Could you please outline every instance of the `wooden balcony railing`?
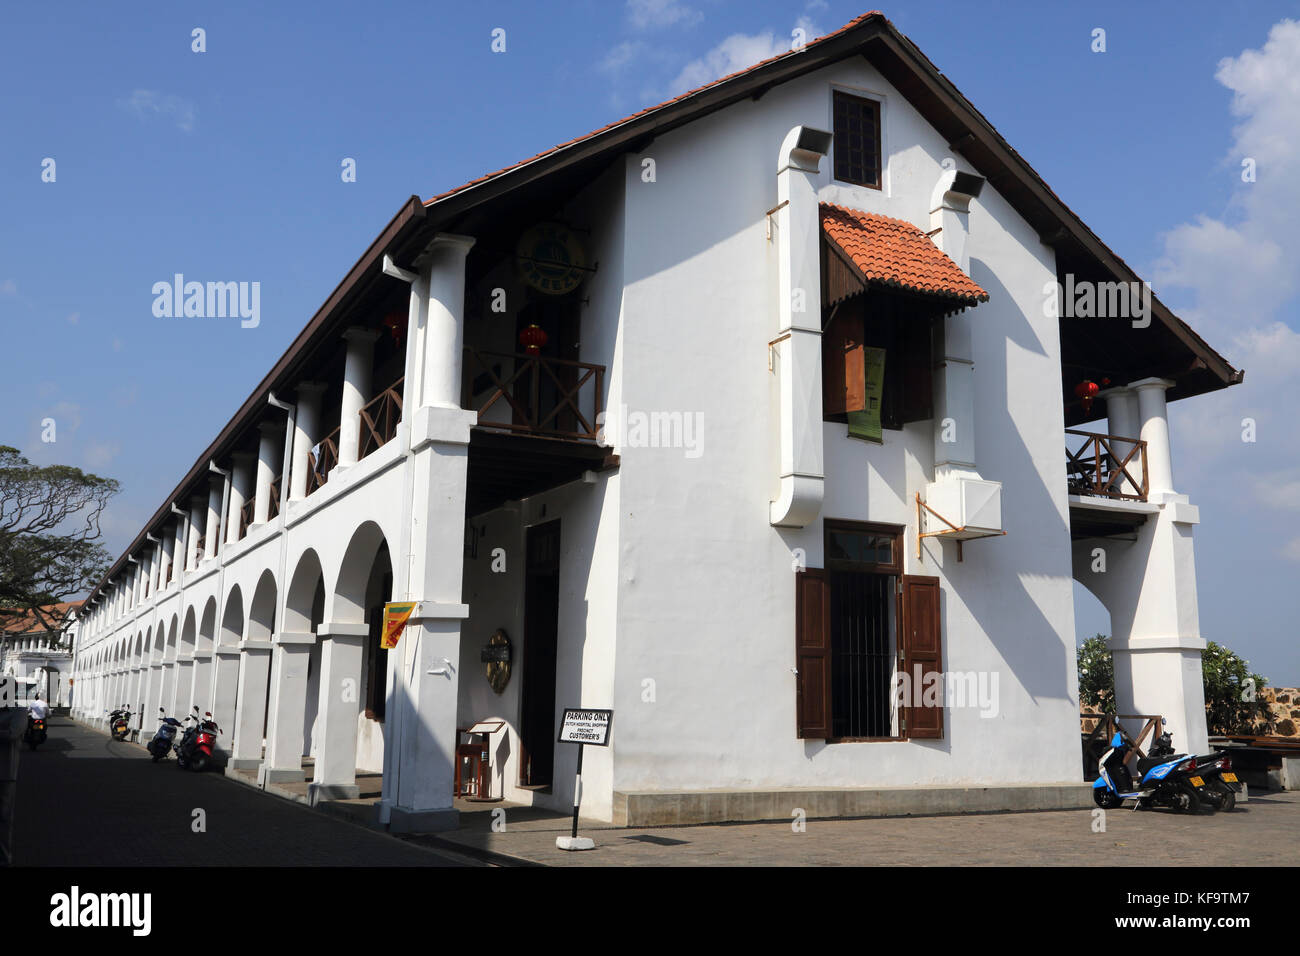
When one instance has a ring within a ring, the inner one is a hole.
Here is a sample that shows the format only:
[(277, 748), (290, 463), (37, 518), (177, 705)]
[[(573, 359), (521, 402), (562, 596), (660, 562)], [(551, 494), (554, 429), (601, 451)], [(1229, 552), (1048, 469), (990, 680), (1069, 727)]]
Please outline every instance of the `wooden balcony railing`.
[(360, 430), (358, 460), (364, 458), (394, 438), (402, 416), (402, 385), (405, 378), (399, 378), (394, 384), (380, 393), (360, 410)]
[(256, 495), (248, 499), (240, 509), (238, 539), (242, 539), (246, 534), (249, 527), (253, 524), (256, 507)]
[(272, 520), (278, 516), (280, 512), (280, 502), (281, 476), (275, 476), (270, 484), (268, 516), (268, 520)]
[[(477, 392), (489, 391), (486, 400), (478, 401), (468, 395), (462, 404), (468, 409), (477, 404), (480, 427), (575, 440), (595, 441), (598, 429), (597, 421), (601, 413), (605, 367), (594, 364), (519, 353), (496, 353), (467, 348), (469, 363), (465, 377), (467, 392), (476, 377), (487, 376), (488, 385)], [(501, 421), (484, 415), (501, 401), (510, 409), (511, 421)], [(500, 369), (513, 362), (513, 371), (507, 376)]]
[(1115, 499), (1146, 501), (1149, 489), (1146, 450), (1146, 442), (1138, 439), (1066, 429), (1065, 434), (1084, 439), (1075, 452), (1067, 443), (1067, 481), (1070, 494), (1108, 497)]
[(330, 472), (338, 462), (338, 442), (340, 430), (337, 426), (332, 433), (318, 444), (314, 450), (308, 454), (309, 465), (306, 494), (310, 495), (326, 483)]

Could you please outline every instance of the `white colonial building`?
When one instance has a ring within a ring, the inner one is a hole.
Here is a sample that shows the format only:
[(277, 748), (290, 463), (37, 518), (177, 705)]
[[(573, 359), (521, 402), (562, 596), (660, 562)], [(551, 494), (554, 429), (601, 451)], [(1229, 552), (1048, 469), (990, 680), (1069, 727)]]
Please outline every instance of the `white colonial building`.
[(73, 658), (72, 628), (80, 601), (41, 606), (39, 616), (29, 611), (0, 615), (0, 677), (13, 677), (18, 695), (24, 701), (39, 696), (53, 707), (70, 707), (73, 690), (72, 678)]
[[(1155, 298), (1126, 294), (1141, 280), (1076, 217), (947, 79), (880, 14), (869, 14), (822, 39), (425, 202), (412, 198), (380, 234), (90, 595), (78, 620), (77, 709), (88, 720), (122, 699), (155, 711), (213, 710), (234, 767), (256, 768), (263, 782), (310, 779), (317, 799), (354, 796), (357, 769), (384, 772), (379, 816), (396, 830), (455, 826), (454, 773), (476, 722), (501, 723), (466, 751), (488, 755), (484, 795), (559, 809), (572, 804), (576, 747), (555, 742), (564, 707), (612, 708), (611, 743), (584, 756), (583, 811), (627, 824), (952, 809), (1076, 806), (1088, 801), (1081, 773), (1072, 581), (1082, 581), (1111, 611), (1120, 713), (1164, 715), (1183, 747), (1205, 749), (1192, 533), (1198, 514), (1175, 484), (1165, 403), (1231, 385), (1243, 377)], [(418, 605), (395, 649), (381, 647), (382, 607), (392, 600)], [(1078, 431), (1104, 411), (1108, 424)]]

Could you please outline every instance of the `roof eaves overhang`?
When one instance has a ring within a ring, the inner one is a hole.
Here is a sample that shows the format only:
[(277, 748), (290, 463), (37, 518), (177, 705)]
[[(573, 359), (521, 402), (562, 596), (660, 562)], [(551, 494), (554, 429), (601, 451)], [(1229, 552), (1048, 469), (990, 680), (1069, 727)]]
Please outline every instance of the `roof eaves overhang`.
[[(1071, 211), (991, 124), (908, 38), (890, 26), (874, 37), (863, 54), (900, 90), (919, 83), (927, 95), (913, 99), (913, 104), (982, 174), (1042, 236), (1057, 242), (1068, 239), (1118, 281), (1141, 282), (1140, 277)], [(1244, 372), (1233, 367), (1193, 330), (1153, 295), (1151, 314), (1194, 354), (1196, 361), (1218, 378), (1220, 389), (1243, 381)]]
[(412, 195), (399, 210), (356, 262), (273, 367), (257, 386), (147, 522), (129, 546), (90, 591), (78, 612), (79, 617), (89, 611), (89, 599), (124, 568), (130, 556), (144, 543), (148, 534), (171, 517), (171, 505), (190, 492), (191, 488), (208, 474), (208, 463), (229, 451), (235, 441), (262, 413), (267, 404), (267, 397), (275, 389), (285, 387), (312, 349), (344, 316), (349, 305), (354, 301), (359, 288), (382, 272), (382, 259), (385, 254), (410, 247), (411, 241), (420, 231), (427, 209), (419, 197)]

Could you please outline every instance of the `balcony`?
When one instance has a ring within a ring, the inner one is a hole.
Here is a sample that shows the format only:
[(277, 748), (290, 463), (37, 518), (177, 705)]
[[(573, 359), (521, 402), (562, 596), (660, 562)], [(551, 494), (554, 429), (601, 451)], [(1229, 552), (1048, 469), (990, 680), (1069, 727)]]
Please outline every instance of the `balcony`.
[(1067, 436), (1066, 457), (1066, 469), (1069, 494), (1145, 502), (1149, 491), (1149, 481), (1145, 440), (1067, 429), (1064, 433), (1082, 441), (1071, 442)]
[(549, 438), (592, 443), (596, 441), (603, 399), (605, 367), (590, 363), (519, 353), (501, 353), (467, 348), (464, 407), (478, 412), (479, 428)]

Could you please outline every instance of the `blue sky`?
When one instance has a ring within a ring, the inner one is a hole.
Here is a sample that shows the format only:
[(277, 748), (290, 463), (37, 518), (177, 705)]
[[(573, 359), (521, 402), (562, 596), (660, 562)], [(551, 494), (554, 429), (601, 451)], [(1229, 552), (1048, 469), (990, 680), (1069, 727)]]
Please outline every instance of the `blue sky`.
[[(717, 0), (580, 3), (7, 4), (0, 16), (0, 305), (7, 373), (0, 381), (1, 442), (17, 445), (36, 461), (64, 461), (119, 478), (125, 487), (106, 520), (107, 544), (123, 548), (409, 194), (428, 197), (787, 47), (796, 24), (815, 37), (867, 10), (844, 2), (723, 2)], [(1300, 363), (1298, 289), (1300, 186), (1300, 26), (1300, 4), (1219, 0), (1214, 3), (895, 3), (883, 10), (977, 106), (1077, 213), (1248, 378), (1243, 387), (1174, 405), (1175, 480), (1203, 509), (1196, 535), (1202, 632), (1244, 653), (1273, 683), (1300, 685), (1296, 623), (1300, 608), (1300, 460), (1294, 438), (1300, 407), (1291, 371)], [(243, 330), (235, 320), (155, 319), (150, 286), (174, 275), (261, 282), (261, 325)], [(1078, 613), (1081, 631), (1106, 630), (1104, 612), (1084, 598)], [(1241, 442), (1241, 418), (1257, 419), (1258, 441)], [(1257, 159), (1257, 181), (1242, 183), (1241, 157)], [(46, 416), (59, 423), (56, 444), (39, 441)], [(357, 182), (340, 181), (343, 158), (356, 159)], [(1092, 30), (1106, 30), (1106, 52), (1091, 52)], [(505, 29), (506, 52), (490, 50), (493, 29)], [(195, 27), (206, 30), (206, 52), (191, 51)], [(55, 160), (55, 182), (41, 182), (44, 159)]]

